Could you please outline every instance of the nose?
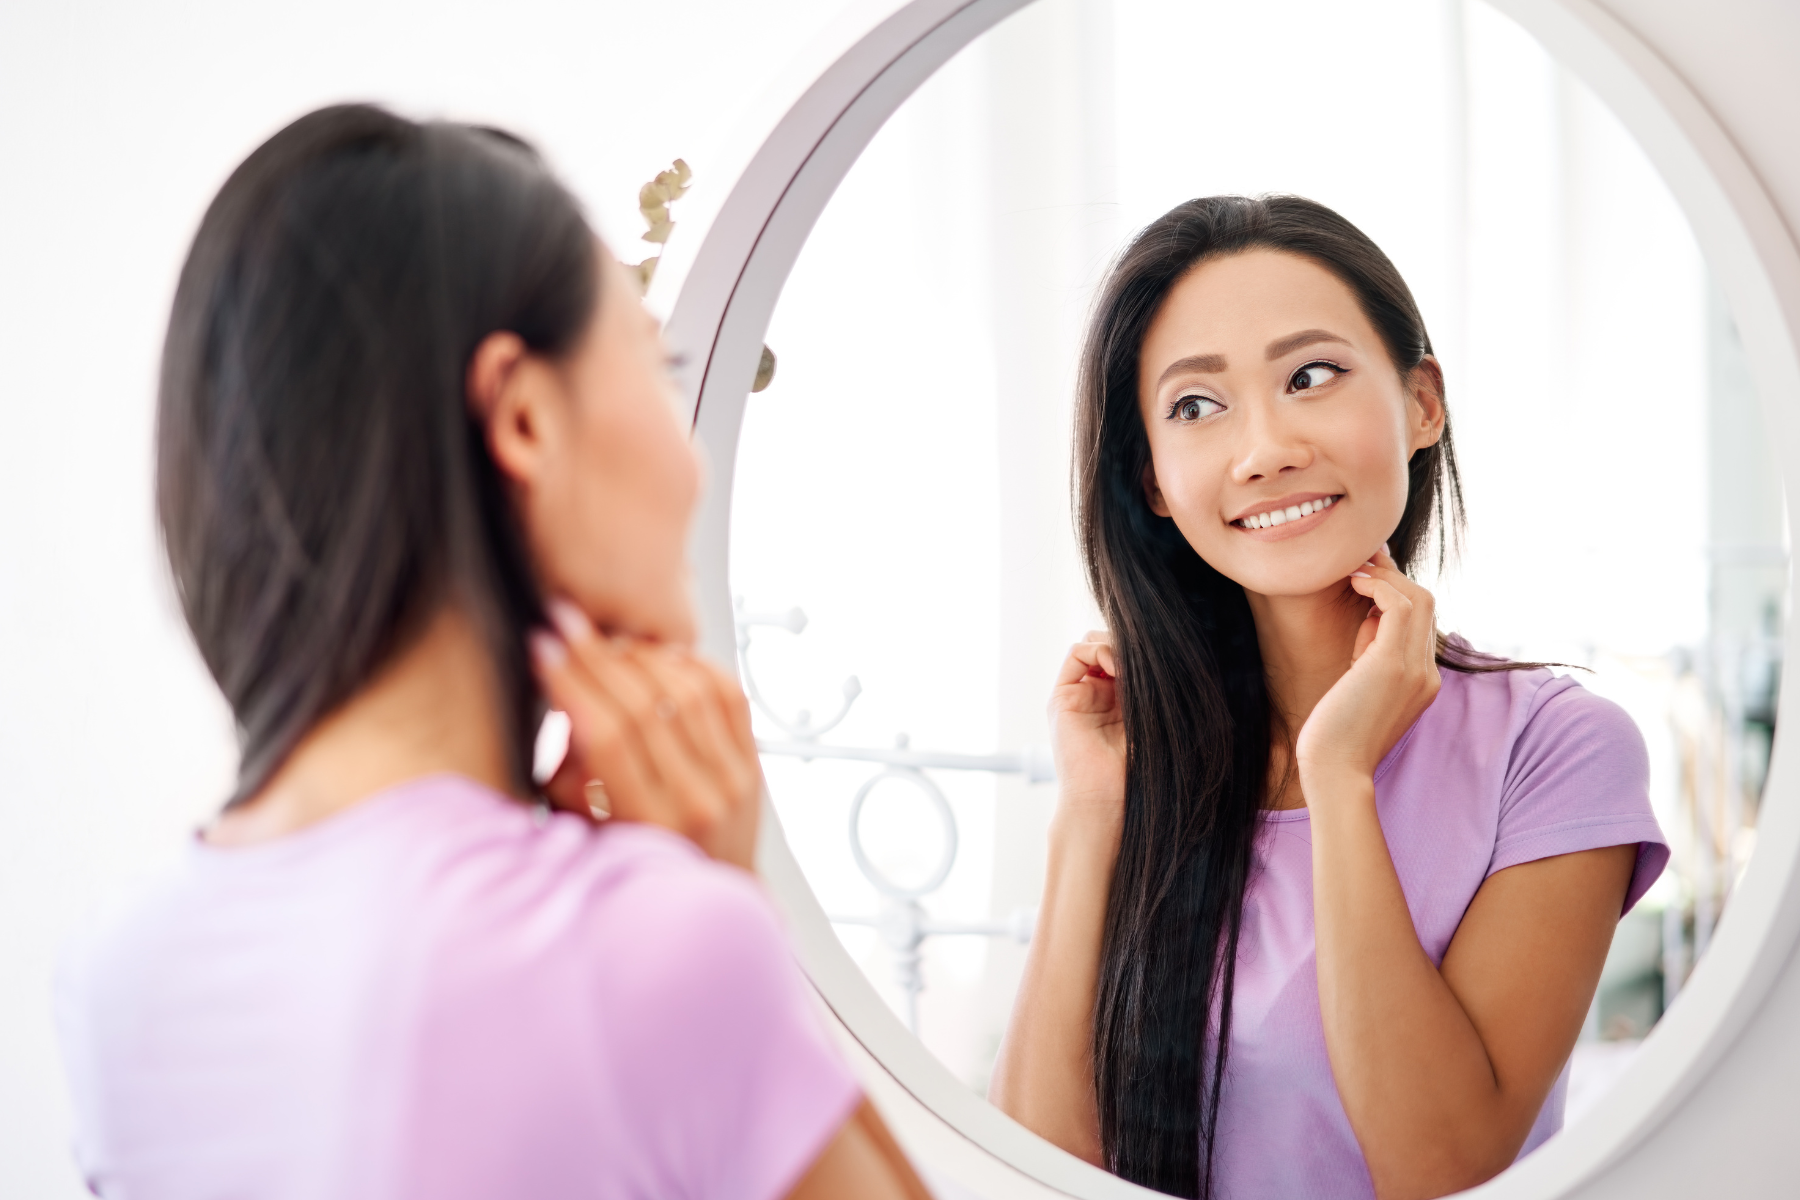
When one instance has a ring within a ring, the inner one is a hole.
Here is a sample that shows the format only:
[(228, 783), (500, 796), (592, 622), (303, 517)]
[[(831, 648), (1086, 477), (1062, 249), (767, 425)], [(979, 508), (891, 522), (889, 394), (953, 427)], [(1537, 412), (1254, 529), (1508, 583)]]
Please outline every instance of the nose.
[(1272, 398), (1250, 401), (1246, 420), (1240, 424), (1240, 438), (1232, 460), (1231, 477), (1234, 484), (1249, 484), (1276, 478), (1285, 473), (1301, 471), (1311, 465), (1314, 457), (1313, 448), (1302, 436), (1287, 406)]

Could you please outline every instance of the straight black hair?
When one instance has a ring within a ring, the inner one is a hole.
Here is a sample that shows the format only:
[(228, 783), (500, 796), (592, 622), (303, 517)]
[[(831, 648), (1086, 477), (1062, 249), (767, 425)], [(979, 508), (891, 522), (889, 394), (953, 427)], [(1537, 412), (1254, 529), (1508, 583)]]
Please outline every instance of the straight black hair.
[[(1249, 603), (1242, 588), (1200, 559), (1173, 522), (1150, 511), (1141, 482), (1151, 456), (1138, 405), (1140, 353), (1148, 329), (1174, 285), (1200, 262), (1259, 248), (1304, 256), (1330, 271), (1353, 292), (1403, 379), (1437, 368), (1419, 308), (1394, 265), (1367, 236), (1335, 212), (1301, 197), (1216, 196), (1183, 203), (1142, 230), (1119, 256), (1098, 294), (1079, 369), (1072, 479), (1078, 531), (1088, 581), (1114, 639), (1128, 749), (1124, 828), (1107, 910), (1091, 1051), (1102, 1141), (1108, 1168), (1137, 1183), (1184, 1198), (1212, 1195), (1214, 1139), (1225, 1076), (1241, 915), (1277, 729)], [(1447, 410), (1441, 439), (1411, 456), (1407, 504), (1388, 544), (1401, 571), (1417, 564), (1436, 531), (1440, 568), (1462, 529), (1462, 497)], [(1437, 661), (1449, 670), (1486, 671), (1538, 666), (1491, 658), (1439, 636)]]
[(503, 692), (515, 782), (528, 788), (532, 738), (541, 710), (523, 639), (542, 607), (526, 545), (465, 394), (466, 367), (485, 335), (510, 330), (540, 355), (566, 355), (585, 333), (599, 298), (598, 246), (577, 202), (525, 141), (496, 130), (442, 122), (418, 123), (366, 104), (318, 109), (277, 132), (234, 171), (206, 212), (179, 278), (162, 359), (157, 430), (157, 510), (178, 599), (201, 654), (235, 714), (242, 756), (231, 804), (253, 795), (319, 720), (347, 700), (451, 601), (464, 607), (488, 644)]

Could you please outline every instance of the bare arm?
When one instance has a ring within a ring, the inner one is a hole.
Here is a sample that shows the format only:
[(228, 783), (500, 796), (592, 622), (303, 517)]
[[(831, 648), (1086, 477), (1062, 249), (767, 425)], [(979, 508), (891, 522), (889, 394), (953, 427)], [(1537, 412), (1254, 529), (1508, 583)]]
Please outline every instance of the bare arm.
[(1091, 1056), (1093, 1018), (1108, 897), (1119, 844), (1125, 788), (1123, 726), (1117, 702), (1114, 659), (1104, 633), (1094, 633), (1073, 648), (1059, 676), (1050, 706), (1056, 746), (1060, 798), (1051, 830), (1044, 895), (1021, 983), (990, 1084), (989, 1099), (1020, 1123), (1062, 1149), (1104, 1167)]
[(1339, 1093), (1382, 1200), (1443, 1196), (1489, 1179), (1513, 1162), (1574, 1044), (1598, 980), (1635, 861), (1635, 846), (1619, 846), (1545, 859), (1499, 871), (1482, 886), (1459, 927), (1440, 971), (1421, 948), (1375, 814), (1372, 784), (1343, 783), (1340, 794), (1313, 803), (1317, 965), (1326, 1044)]
[(1466, 913), (1439, 969), (1421, 947), (1376, 812), (1373, 773), (1380, 759), (1437, 695), (1434, 606), (1430, 593), (1399, 572), (1385, 552), (1349, 580), (1354, 590), (1375, 602), (1357, 637), (1351, 668), (1314, 707), (1297, 741), (1301, 783), (1312, 817), (1317, 972), (1325, 1040), (1336, 1086), (1381, 1200), (1414, 1200), (1463, 1190), (1495, 1175), (1513, 1160), (1570, 1052), (1598, 979), (1635, 862), (1635, 847), (1619, 846), (1550, 858), (1502, 870), (1485, 881)]
[(789, 1200), (835, 1200), (849, 1196), (865, 1200), (932, 1200), (873, 1106), (865, 1098), (789, 1194)]
[(1103, 1167), (1091, 1052), (1094, 1011), (1107, 898), (1119, 836), (1114, 829), (1108, 845), (1104, 830), (1093, 831), (1053, 827), (1044, 896), (1022, 978), (989, 1089), (990, 1100), (1024, 1126), (1072, 1154)]

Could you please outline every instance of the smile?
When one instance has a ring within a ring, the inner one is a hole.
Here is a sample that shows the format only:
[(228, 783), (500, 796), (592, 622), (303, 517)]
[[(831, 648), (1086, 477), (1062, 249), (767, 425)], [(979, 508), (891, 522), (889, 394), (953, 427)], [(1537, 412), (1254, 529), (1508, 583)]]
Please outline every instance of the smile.
[(1341, 494), (1311, 498), (1283, 507), (1275, 507), (1259, 512), (1246, 515), (1230, 522), (1234, 526), (1247, 530), (1266, 529), (1304, 520), (1328, 509), (1341, 498)]

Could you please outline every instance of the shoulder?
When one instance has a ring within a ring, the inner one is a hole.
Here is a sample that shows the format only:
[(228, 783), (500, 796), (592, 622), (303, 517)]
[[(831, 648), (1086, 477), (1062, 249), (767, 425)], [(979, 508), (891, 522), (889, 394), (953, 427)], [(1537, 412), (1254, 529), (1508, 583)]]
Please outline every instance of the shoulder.
[(796, 969), (783, 927), (759, 882), (744, 870), (712, 861), (675, 834), (645, 826), (615, 826), (597, 834), (598, 853), (622, 859), (604, 905), (594, 907), (596, 945), (611, 961), (633, 963), (632, 971), (608, 973), (620, 999), (658, 1005), (672, 996), (700, 997), (719, 994), (717, 985), (783, 990)]
[(444, 939), (458, 956), (481, 940), (498, 944), (509, 954), (526, 929), (541, 946), (561, 945), (604, 967), (606, 985), (654, 987), (676, 972), (697, 976), (730, 971), (762, 958), (788, 962), (783, 931), (757, 880), (745, 871), (711, 860), (687, 839), (659, 827), (620, 821), (594, 826), (567, 814), (545, 812), (495, 798), (490, 803), (460, 804), (445, 814), (442, 828), (418, 830), (424, 845), (402, 872), (398, 899), (407, 907), (429, 912), (430, 937)]
[(1545, 757), (1569, 753), (1643, 759), (1643, 738), (1634, 721), (1620, 706), (1582, 686), (1578, 679), (1542, 667), (1494, 671), (1460, 671), (1445, 667), (1441, 672), (1442, 686), (1435, 708), (1439, 726), (1468, 744), (1486, 744), (1505, 751), (1514, 767)]
[(417, 966), (433, 981), (428, 991), (513, 990), (522, 1006), (574, 1024), (598, 1019), (645, 1034), (705, 1024), (746, 1028), (805, 998), (783, 926), (757, 879), (739, 868), (715, 862), (680, 835), (643, 823), (609, 822), (596, 827), (570, 816), (496, 803), (469, 813), (412, 867), (397, 899), (418, 918), (406, 923), (407, 937), (419, 939)]
[(1592, 769), (1635, 781), (1639, 787), (1647, 787), (1648, 759), (1644, 739), (1635, 722), (1618, 704), (1587, 689), (1576, 680), (1566, 676), (1554, 676), (1533, 691), (1525, 704), (1522, 724), (1513, 742), (1513, 774), (1532, 771), (1571, 758), (1579, 759)]

